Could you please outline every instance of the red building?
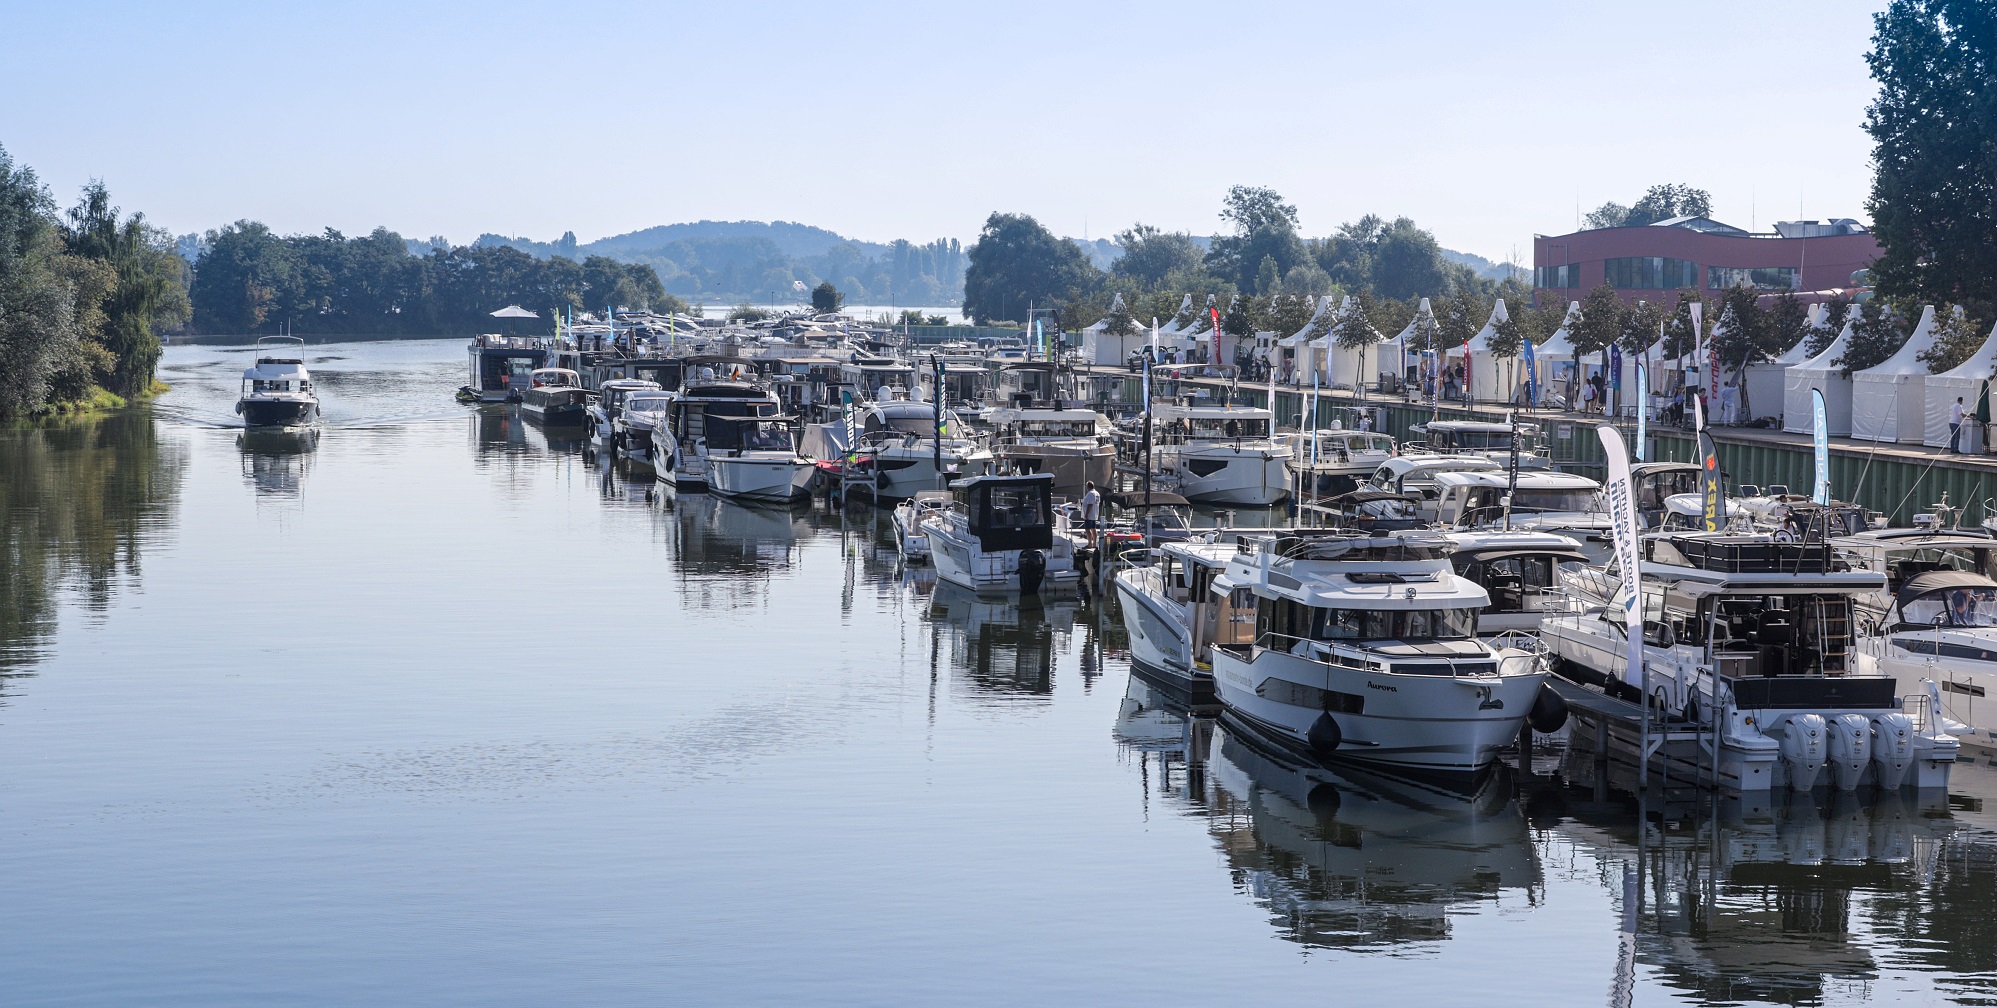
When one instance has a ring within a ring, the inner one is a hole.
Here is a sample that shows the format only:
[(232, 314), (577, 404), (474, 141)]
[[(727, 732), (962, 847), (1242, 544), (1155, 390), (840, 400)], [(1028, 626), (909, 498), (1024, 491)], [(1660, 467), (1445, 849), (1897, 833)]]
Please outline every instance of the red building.
[(1867, 268), (1881, 250), (1866, 227), (1850, 220), (1779, 222), (1774, 233), (1756, 234), (1703, 217), (1681, 217), (1644, 226), (1607, 228), (1534, 238), (1535, 303), (1578, 301), (1606, 282), (1627, 301), (1672, 301), (1674, 291), (1693, 286), (1713, 298), (1725, 289), (1744, 282), (1772, 295), (1791, 290), (1806, 302), (1816, 302), (1855, 288), (1852, 273)]

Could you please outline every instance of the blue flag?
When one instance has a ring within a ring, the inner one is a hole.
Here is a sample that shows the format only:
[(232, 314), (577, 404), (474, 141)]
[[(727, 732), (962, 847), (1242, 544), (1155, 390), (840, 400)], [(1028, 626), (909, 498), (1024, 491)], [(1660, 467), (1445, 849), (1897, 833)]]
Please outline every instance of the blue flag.
[(1617, 391), (1622, 390), (1622, 382), (1621, 369), (1622, 355), (1619, 345), (1612, 344), (1610, 348), (1609, 368), (1610, 366), (1609, 387)]
[(1828, 428), (1825, 399), (1821, 390), (1812, 389), (1812, 410), (1814, 453), (1814, 468), (1812, 498), (1815, 503), (1827, 505), (1830, 501)]
[(1528, 338), (1523, 341), (1523, 355), (1526, 368), (1527, 388), (1527, 403), (1529, 407), (1537, 405), (1537, 393), (1535, 344)]

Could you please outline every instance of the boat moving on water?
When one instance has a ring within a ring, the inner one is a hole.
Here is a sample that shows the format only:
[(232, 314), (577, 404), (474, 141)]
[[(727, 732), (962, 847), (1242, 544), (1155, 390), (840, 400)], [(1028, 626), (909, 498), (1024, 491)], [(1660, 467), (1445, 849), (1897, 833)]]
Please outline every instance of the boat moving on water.
[(311, 376), (299, 358), (267, 356), (266, 343), (275, 341), (302, 348), (303, 338), (287, 336), (261, 337), (257, 342), (257, 355), (254, 365), (243, 372), (241, 394), (234, 410), (245, 419), (245, 427), (294, 427), (311, 425), (319, 419), (320, 411)]

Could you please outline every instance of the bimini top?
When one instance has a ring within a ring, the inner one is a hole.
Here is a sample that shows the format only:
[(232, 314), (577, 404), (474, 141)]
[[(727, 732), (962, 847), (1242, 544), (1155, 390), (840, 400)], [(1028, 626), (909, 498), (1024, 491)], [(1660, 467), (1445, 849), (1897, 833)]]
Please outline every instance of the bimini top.
[(1924, 572), (1907, 579), (1901, 586), (1898, 593), (1898, 601), (1903, 608), (1909, 603), (1923, 596), (1942, 591), (1968, 591), (1974, 593), (1984, 593), (1984, 601), (1997, 601), (1997, 581), (1976, 573), (1956, 570), (1934, 570)]

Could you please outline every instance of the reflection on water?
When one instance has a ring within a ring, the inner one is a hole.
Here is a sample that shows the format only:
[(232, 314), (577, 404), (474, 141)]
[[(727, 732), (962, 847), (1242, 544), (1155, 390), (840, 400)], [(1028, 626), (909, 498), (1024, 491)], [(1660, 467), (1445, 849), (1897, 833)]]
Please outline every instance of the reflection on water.
[(258, 495), (276, 497), (298, 497), (322, 433), (318, 427), (306, 428), (245, 430), (237, 436), (237, 444), (242, 456), (243, 475)]
[(0, 697), (6, 693), (4, 676), (23, 674), (39, 660), (44, 640), (53, 632), (58, 591), (69, 587), (87, 611), (103, 613), (122, 588), (136, 582), (144, 553), (168, 534), (177, 506), (185, 460), (183, 448), (159, 439), (149, 414), (135, 409), (100, 417), (0, 429)]
[(974, 698), (1015, 700), (1049, 698), (1053, 691), (1053, 672), (1057, 653), (1065, 649), (1080, 605), (1073, 599), (1052, 598), (1023, 605), (1003, 599), (980, 598), (976, 593), (948, 581), (937, 580), (932, 590), (927, 614), (946, 646), (949, 663), (962, 673), (961, 688)]

